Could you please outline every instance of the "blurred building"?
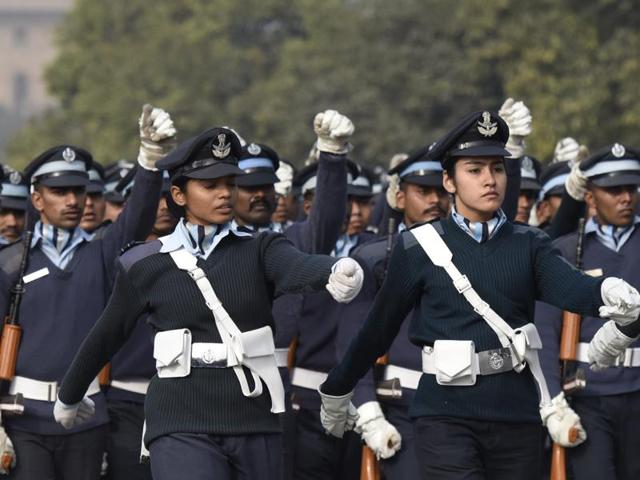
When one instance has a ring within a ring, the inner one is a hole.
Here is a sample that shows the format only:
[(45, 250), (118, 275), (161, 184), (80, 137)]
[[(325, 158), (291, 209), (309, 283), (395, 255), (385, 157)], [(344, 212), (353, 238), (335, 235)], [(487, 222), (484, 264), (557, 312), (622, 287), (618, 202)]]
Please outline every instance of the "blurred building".
[(73, 5), (74, 0), (0, 0), (0, 50), (2, 54), (2, 68), (0, 68), (0, 161), (4, 156), (4, 149), (9, 136), (30, 117), (37, 114), (53, 104), (53, 100), (48, 96), (43, 77), (45, 67), (54, 58), (54, 35), (56, 28)]

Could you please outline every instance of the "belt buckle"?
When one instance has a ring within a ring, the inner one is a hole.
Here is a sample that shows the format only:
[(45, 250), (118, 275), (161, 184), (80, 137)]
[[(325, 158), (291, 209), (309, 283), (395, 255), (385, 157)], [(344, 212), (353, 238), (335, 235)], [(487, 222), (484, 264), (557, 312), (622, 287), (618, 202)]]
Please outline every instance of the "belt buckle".
[(471, 285), (466, 275), (463, 275), (454, 280), (454, 285), (458, 292), (462, 294), (471, 288)]
[(201, 268), (195, 268), (197, 269), (189, 270), (187, 272), (195, 282), (207, 276)]

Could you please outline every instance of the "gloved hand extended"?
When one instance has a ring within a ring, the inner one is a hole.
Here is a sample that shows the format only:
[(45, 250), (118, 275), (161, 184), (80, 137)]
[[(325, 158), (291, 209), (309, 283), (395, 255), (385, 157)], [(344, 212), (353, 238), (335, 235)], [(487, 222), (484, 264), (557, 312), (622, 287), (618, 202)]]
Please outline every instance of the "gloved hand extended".
[(16, 455), (14, 447), (4, 428), (5, 427), (0, 426), (0, 474), (9, 474), (12, 468), (14, 468), (16, 464)]
[(334, 396), (325, 394), (318, 388), (322, 403), (320, 414), (320, 418), (322, 425), (327, 433), (337, 437), (342, 438), (345, 432), (353, 429), (358, 418), (357, 410), (351, 401), (353, 395), (353, 391), (343, 396)]
[(516, 101), (512, 98), (507, 98), (498, 112), (499, 116), (503, 118), (507, 124), (509, 129), (509, 138), (506, 145), (506, 149), (511, 153), (511, 158), (518, 158), (523, 156), (525, 151), (525, 138), (531, 134), (532, 128), (532, 117), (529, 108), (521, 101)]
[(330, 274), (326, 288), (335, 300), (340, 303), (348, 303), (356, 297), (360, 291), (364, 277), (362, 269), (356, 261), (350, 258), (340, 258), (332, 267), (332, 273)]
[(588, 358), (591, 370), (598, 371), (616, 365), (618, 359), (625, 351), (636, 339), (629, 337), (620, 331), (614, 321), (611, 320), (607, 322), (598, 330), (589, 344), (588, 351)]
[(602, 318), (610, 319), (621, 325), (627, 325), (637, 320), (640, 315), (640, 295), (637, 290), (625, 281), (619, 278), (613, 277), (608, 277), (601, 283), (601, 295), (604, 305), (599, 308), (599, 313)]
[(355, 431), (361, 434), (362, 438), (370, 449), (375, 453), (378, 459), (387, 459), (393, 456), (401, 447), (401, 436), (397, 429), (386, 420), (382, 411), (380, 405), (377, 401), (371, 401), (362, 405), (357, 409), (358, 417), (355, 427)]
[(149, 104), (145, 104), (141, 115), (139, 119), (139, 124), (140, 144), (138, 158), (138, 163), (144, 168), (148, 170), (156, 170), (155, 164), (176, 147), (176, 130), (169, 114), (161, 108), (155, 108)]
[[(546, 426), (551, 437), (554, 442), (564, 447), (575, 447), (586, 440), (587, 435), (581, 424), (579, 416), (570, 408), (562, 392), (553, 398), (550, 405), (543, 405), (540, 409), (540, 414), (544, 425)], [(570, 438), (570, 433), (573, 428), (577, 433), (577, 438), (572, 442)]]
[(66, 429), (70, 429), (87, 421), (95, 412), (95, 403), (89, 397), (84, 397), (80, 402), (70, 405), (64, 403), (58, 398), (55, 403), (53, 411), (56, 422), (62, 425)]
[(317, 149), (321, 152), (325, 152), (335, 154), (346, 154), (350, 149), (349, 140), (355, 129), (353, 124), (349, 118), (334, 110), (327, 110), (317, 114), (314, 119), (314, 130), (317, 136)]

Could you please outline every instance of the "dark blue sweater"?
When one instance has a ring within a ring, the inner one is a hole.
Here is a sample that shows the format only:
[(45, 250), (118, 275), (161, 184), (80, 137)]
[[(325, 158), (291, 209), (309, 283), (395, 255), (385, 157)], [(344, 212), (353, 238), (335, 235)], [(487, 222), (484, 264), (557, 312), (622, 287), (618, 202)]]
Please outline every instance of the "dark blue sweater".
[[(332, 370), (322, 389), (327, 394), (342, 395), (351, 391), (377, 358), (388, 350), (407, 314), (413, 308), (410, 327), (410, 339), (416, 346), (431, 345), (438, 339), (473, 340), (478, 351), (501, 347), (497, 336), (456, 290), (444, 269), (433, 265), (410, 232), (403, 232), (393, 252), (387, 276), (363, 327), (340, 364)], [(595, 315), (601, 303), (599, 289), (601, 281), (587, 276), (573, 268), (552, 246), (549, 237), (535, 228), (508, 222), (486, 243), (477, 243), (456, 225), (450, 217), (440, 222), (444, 233), (443, 238), (453, 253), (453, 261), (461, 272), (466, 274), (479, 295), (515, 329), (533, 320), (535, 300), (541, 299), (564, 308)], [(519, 375), (513, 371), (491, 376), (479, 376), (475, 385), (468, 387), (452, 387), (437, 385), (434, 375), (423, 375), (410, 412), (413, 417), (441, 415), (495, 421), (539, 423), (538, 398), (533, 379), (527, 370)]]

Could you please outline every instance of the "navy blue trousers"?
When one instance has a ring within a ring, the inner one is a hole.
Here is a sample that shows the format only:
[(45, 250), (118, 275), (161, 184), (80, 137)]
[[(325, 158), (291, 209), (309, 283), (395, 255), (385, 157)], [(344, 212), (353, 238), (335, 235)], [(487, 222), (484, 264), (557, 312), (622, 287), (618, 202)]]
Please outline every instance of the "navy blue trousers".
[(401, 449), (388, 459), (380, 461), (381, 468), (384, 475), (385, 480), (394, 480), (415, 479), (419, 478), (419, 468), (416, 453), (413, 421), (408, 414), (408, 407), (398, 404), (384, 402), (382, 405), (387, 421), (391, 423), (399, 432), (402, 438), (402, 444)]
[(102, 460), (106, 445), (106, 436), (108, 427), (105, 425), (77, 433), (65, 435), (44, 435), (10, 429), (7, 433), (13, 442), (16, 453), (17, 461), (15, 469), (11, 472), (8, 478), (14, 480), (100, 480)]
[(108, 401), (108, 409), (110, 420), (110, 429), (107, 442), (107, 458), (108, 468), (107, 480), (152, 480), (149, 464), (139, 464), (142, 433), (144, 418), (144, 404), (124, 401)]
[(640, 480), (640, 391), (624, 394), (594, 397), (574, 397), (572, 406), (581, 419), (581, 422), (587, 433), (587, 440), (578, 447), (567, 449), (569, 464), (576, 480), (606, 479), (611, 480)]
[(185, 478), (191, 480), (281, 480), (282, 446), (280, 433), (224, 436), (200, 434), (177, 433), (159, 437), (150, 444), (151, 468), (153, 480), (172, 480)]
[(482, 421), (440, 416), (441, 417), (421, 417), (414, 420), (416, 452), (422, 478), (428, 480), (540, 480), (542, 473), (542, 458), (544, 435), (542, 424), (513, 423)]

